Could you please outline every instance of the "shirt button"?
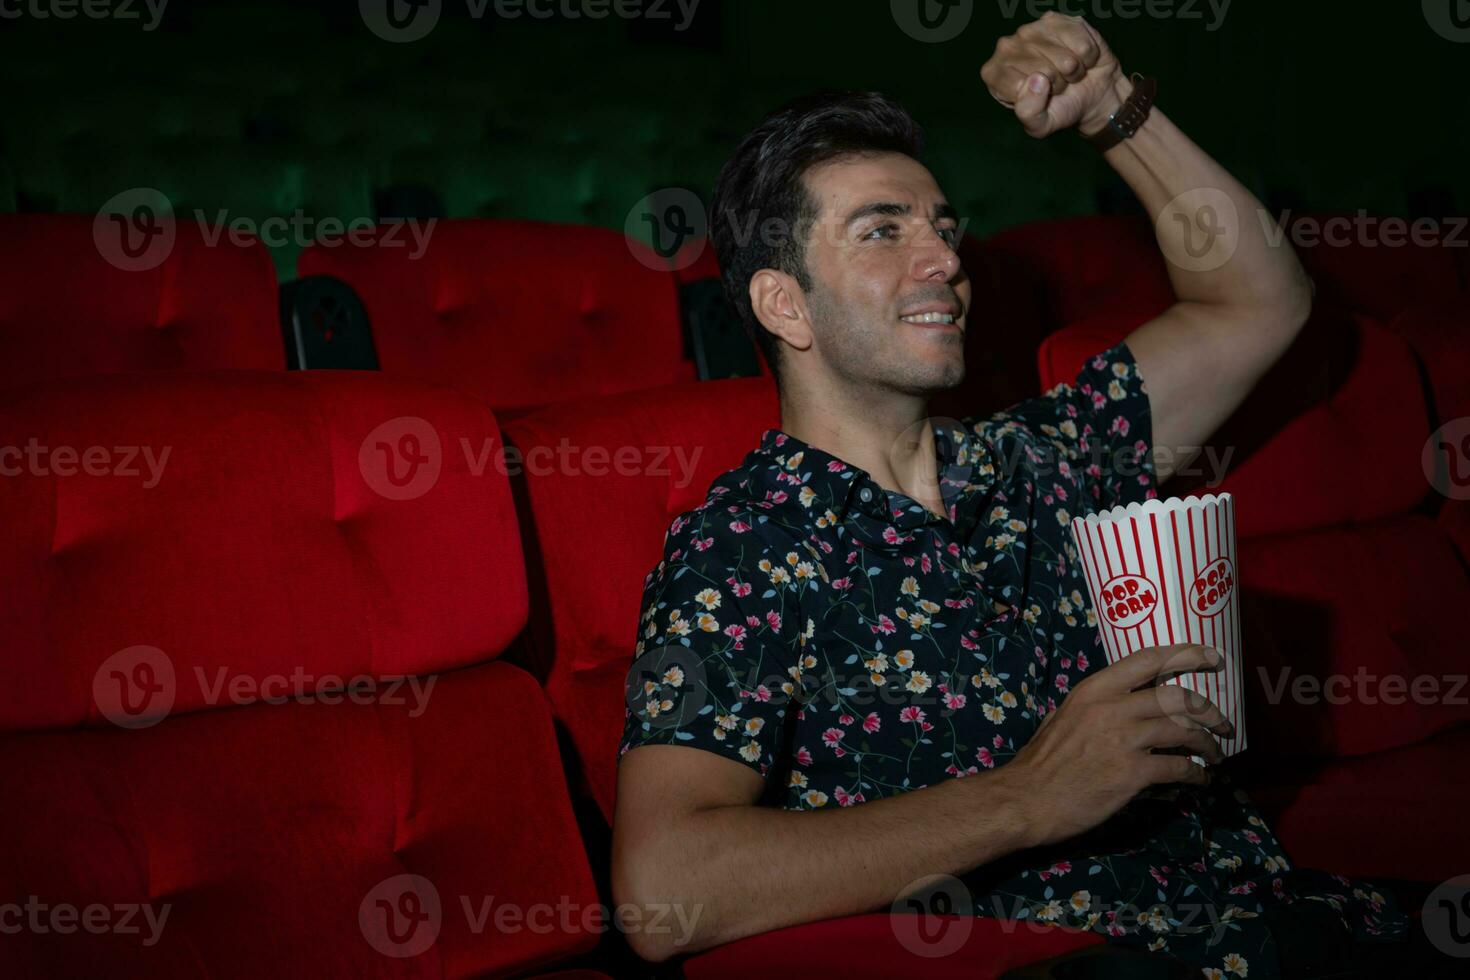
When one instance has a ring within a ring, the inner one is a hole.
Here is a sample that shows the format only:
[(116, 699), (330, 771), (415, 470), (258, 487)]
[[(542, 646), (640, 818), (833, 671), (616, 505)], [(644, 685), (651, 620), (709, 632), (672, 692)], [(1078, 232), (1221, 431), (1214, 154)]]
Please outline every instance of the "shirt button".
[(869, 488), (865, 487), (860, 490), (859, 495), (860, 498), (863, 503), (870, 503), (873, 497), (872, 490)]

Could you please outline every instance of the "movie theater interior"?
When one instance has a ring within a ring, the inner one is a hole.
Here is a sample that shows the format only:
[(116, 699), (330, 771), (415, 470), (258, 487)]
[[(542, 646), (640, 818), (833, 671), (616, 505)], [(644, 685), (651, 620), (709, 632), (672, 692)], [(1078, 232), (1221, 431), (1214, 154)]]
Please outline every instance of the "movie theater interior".
[(1457, 617), (1470, 608), (1470, 187), (1465, 105), (1470, 9), (1464, 0), (1356, 4), (1210, 0), (0, 0), (0, 847), (0, 978), (737, 978), (1470, 977), (1470, 653)]

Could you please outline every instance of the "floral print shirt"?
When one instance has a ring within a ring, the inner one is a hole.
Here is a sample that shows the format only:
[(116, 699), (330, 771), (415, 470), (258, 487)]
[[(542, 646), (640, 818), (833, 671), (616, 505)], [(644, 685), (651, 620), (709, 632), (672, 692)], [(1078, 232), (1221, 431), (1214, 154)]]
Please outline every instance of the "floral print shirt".
[[(774, 429), (739, 467), (714, 480), (703, 506), (678, 516), (668, 528), (663, 558), (647, 577), (620, 756), (640, 744), (665, 743), (701, 748), (748, 766), (766, 779), (765, 804), (800, 810), (857, 805), (1007, 764), (1080, 679), (1107, 664), (1069, 523), (1073, 516), (1155, 496), (1148, 391), (1126, 343), (1094, 357), (1074, 381), (984, 419), (933, 421), (945, 518), (900, 492), (885, 490), (863, 471)], [(1264, 921), (1265, 904), (1317, 900), (1335, 909), (1355, 937), (1401, 938), (1408, 921), (1388, 896), (1333, 875), (1294, 869), (1257, 811), (1220, 770), (1212, 787), (1148, 791), (1093, 831), (1045, 849), (1023, 851), (964, 876), (973, 913), (1093, 929), (1116, 941), (1176, 955), (1211, 977), (1278, 976), (1275, 942)]]

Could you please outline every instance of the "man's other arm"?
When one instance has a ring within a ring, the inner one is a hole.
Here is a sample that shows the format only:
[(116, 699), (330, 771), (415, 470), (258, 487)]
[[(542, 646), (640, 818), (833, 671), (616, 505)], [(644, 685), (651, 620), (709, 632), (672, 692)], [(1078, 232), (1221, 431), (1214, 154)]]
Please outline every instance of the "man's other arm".
[[(1147, 648), (1082, 680), (1005, 766), (850, 807), (793, 811), (757, 806), (765, 780), (751, 768), (699, 748), (648, 744), (630, 750), (620, 761), (612, 859), (612, 887), (615, 904), (648, 910), (639, 921), (660, 920), (661, 932), (628, 930), (629, 943), (639, 956), (656, 962), (771, 930), (828, 918), (883, 910), (910, 893), (921, 892), (929, 875), (963, 873), (1019, 850), (1063, 841), (1097, 826), (1149, 785), (1178, 782), (1204, 785), (1208, 773), (1184, 756), (1154, 750), (1185, 751), (1218, 763), (1224, 756), (1208, 730), (1234, 736), (1218, 707), (1177, 685), (1155, 686), (1159, 677), (1222, 667), (1220, 655), (1206, 646), (1182, 645)], [(671, 905), (676, 914), (658, 914)]]

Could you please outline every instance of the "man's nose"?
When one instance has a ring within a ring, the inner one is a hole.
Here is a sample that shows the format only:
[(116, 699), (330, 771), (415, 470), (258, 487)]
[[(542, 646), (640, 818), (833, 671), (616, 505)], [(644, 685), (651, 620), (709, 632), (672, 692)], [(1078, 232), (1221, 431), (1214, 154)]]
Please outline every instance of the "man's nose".
[(960, 266), (958, 255), (936, 234), (931, 241), (917, 247), (914, 259), (914, 278), (924, 281), (948, 282), (957, 276)]

